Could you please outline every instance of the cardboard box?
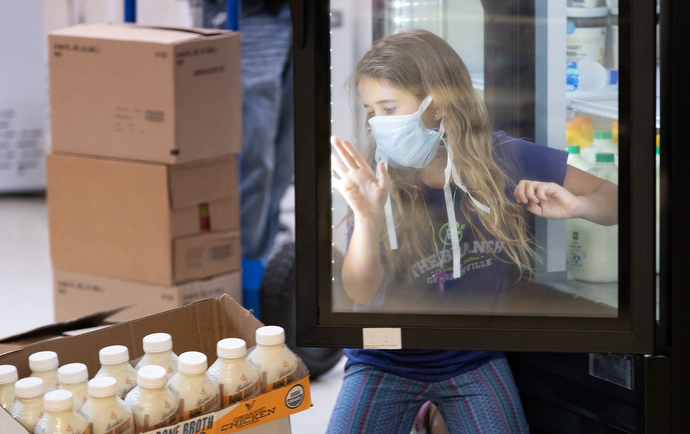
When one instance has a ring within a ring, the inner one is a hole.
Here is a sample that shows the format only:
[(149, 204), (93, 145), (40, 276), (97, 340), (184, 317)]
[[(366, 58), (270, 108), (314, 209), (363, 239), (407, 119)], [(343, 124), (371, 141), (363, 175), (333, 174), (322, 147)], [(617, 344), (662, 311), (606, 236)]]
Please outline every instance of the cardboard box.
[(227, 294), (241, 304), (242, 298), (241, 271), (206, 279), (168, 287), (121, 280), (92, 275), (54, 270), (53, 274), (54, 284), (54, 308), (56, 321), (66, 321), (108, 309), (125, 308), (110, 316), (109, 320), (116, 322), (131, 320), (175, 308), (208, 298), (215, 298)]
[[(173, 340), (173, 350), (178, 354), (188, 351), (202, 351), (212, 363), (216, 358), (216, 343), (223, 338), (236, 337), (244, 339), (249, 347), (255, 346), (255, 331), (262, 324), (227, 295), (216, 299), (208, 299), (187, 306), (144, 318), (122, 323), (75, 336), (61, 337), (32, 343), (0, 356), (0, 364), (11, 364), (17, 367), (21, 379), (29, 374), (28, 357), (34, 352), (48, 350), (57, 352), (61, 365), (78, 362), (85, 363), (91, 376), (99, 370), (98, 351), (105, 346), (119, 344), (129, 348), (131, 358), (135, 359), (143, 355), (142, 340), (145, 335), (156, 332), (170, 333)], [(187, 433), (226, 434), (242, 431), (248, 434), (270, 433), (275, 434), (289, 434), (289, 423), (284, 419), (290, 415), (311, 408), (307, 367), (299, 360), (298, 380), (290, 384), (223, 410), (186, 421), (172, 427), (148, 432), (155, 434)], [(0, 410), (0, 431), (4, 434), (26, 434), (26, 430), (4, 410)]]
[[(236, 157), (232, 155), (204, 161), (179, 165), (167, 165), (87, 157), (55, 153), (48, 156), (48, 211), (52, 262), (55, 269), (166, 286), (241, 270), (241, 260)], [(199, 203), (208, 203), (211, 212), (210, 233), (200, 233)]]
[(172, 164), (188, 162), (241, 151), (241, 82), (239, 33), (222, 30), (161, 28), (123, 24), (106, 23), (72, 26), (49, 34), (50, 103), (51, 109), (52, 147), (54, 151)]

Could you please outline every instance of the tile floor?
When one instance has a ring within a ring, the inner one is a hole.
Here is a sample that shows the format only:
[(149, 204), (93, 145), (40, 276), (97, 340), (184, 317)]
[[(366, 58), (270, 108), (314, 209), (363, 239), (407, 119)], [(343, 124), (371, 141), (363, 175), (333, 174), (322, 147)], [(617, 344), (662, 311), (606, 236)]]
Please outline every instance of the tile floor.
[[(40, 195), (0, 195), (0, 338), (8, 336), (53, 322), (52, 275), (49, 254), (46, 196)], [(311, 391), (313, 407), (309, 410), (297, 414), (291, 417), (292, 431), (296, 434), (316, 434), (325, 432), (329, 416), (342, 383), (344, 359), (329, 372), (312, 382)]]

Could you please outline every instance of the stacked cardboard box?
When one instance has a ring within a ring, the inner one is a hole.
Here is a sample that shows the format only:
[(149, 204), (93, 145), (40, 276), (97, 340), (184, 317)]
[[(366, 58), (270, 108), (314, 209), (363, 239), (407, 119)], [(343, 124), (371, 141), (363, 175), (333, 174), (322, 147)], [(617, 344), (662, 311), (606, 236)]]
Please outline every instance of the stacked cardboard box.
[(49, 51), (52, 152), (47, 159), (48, 208), (55, 289), (55, 314), (58, 321), (106, 309), (131, 305), (114, 318), (124, 320), (159, 311), (201, 298), (228, 293), (241, 301), (239, 214), (236, 153), (241, 150), (241, 98), (239, 33), (201, 29), (175, 29), (119, 24), (78, 25), (49, 34)]

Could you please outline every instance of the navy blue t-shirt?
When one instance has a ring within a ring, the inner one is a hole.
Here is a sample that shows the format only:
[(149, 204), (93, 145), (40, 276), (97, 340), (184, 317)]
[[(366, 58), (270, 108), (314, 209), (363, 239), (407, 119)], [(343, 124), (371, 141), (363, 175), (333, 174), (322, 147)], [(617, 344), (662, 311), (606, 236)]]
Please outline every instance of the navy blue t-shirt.
[[(425, 258), (416, 258), (408, 264), (409, 276), (404, 273), (391, 279), (384, 279), (385, 283), (368, 303), (355, 305), (354, 310), (364, 312), (433, 313), (438, 314), (499, 314), (505, 310), (507, 290), (509, 257), (491, 233), (481, 227), (484, 239), (472, 231), (459, 206), (464, 193), (453, 183), (452, 190), (455, 205), (458, 235), (460, 243), (462, 274), (461, 278), (445, 281), (442, 293), (437, 278), (440, 265), (446, 270), (452, 269), (452, 249), (443, 189), (439, 189), (423, 186), (424, 199), (432, 221), (432, 227), (425, 247), (432, 253)], [(443, 381), (474, 369), (487, 362), (505, 356), (500, 352), (416, 350), (376, 350), (348, 349), (344, 351), (348, 359), (346, 367), (356, 363), (364, 363), (403, 377), (426, 382)], [(494, 133), (494, 159), (509, 177), (505, 191), (508, 198), (514, 202), (513, 192), (515, 185), (521, 180), (553, 182), (563, 186), (567, 165), (567, 152), (512, 138), (502, 132)], [(479, 220), (476, 214), (469, 215), (479, 228)]]

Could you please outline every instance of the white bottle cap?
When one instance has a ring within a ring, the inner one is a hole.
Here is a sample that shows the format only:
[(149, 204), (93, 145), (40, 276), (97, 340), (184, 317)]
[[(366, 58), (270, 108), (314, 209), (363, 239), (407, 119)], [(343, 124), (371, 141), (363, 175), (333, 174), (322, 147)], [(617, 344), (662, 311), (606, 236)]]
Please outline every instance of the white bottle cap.
[(17, 397), (24, 398), (33, 398), (42, 395), (44, 392), (44, 384), (42, 379), (37, 377), (28, 377), (18, 380), (15, 384), (15, 393)]
[(157, 388), (164, 387), (167, 382), (166, 371), (163, 367), (156, 365), (148, 365), (138, 369), (137, 382), (139, 386), (146, 388)]
[(143, 339), (143, 348), (145, 352), (150, 353), (157, 353), (166, 351), (172, 349), (172, 339), (170, 335), (166, 333), (155, 333), (147, 335)]
[(567, 17), (581, 18), (585, 18), (606, 17), (609, 11), (608, 7), (583, 8), (577, 7), (566, 7), (566, 13)]
[(194, 351), (190, 351), (184, 353), (179, 356), (178, 363), (178, 371), (185, 374), (198, 374), (206, 371), (208, 366), (207, 359), (206, 355), (200, 352)]
[(266, 326), (260, 328), (256, 330), (256, 340), (257, 344), (266, 345), (272, 345), (281, 344), (285, 342), (285, 336), (284, 329), (279, 326)]
[(44, 406), (47, 411), (62, 411), (72, 409), (74, 405), (72, 392), (65, 390), (55, 390), (49, 392), (45, 394), (44, 399)]
[(96, 377), (88, 382), (88, 394), (92, 397), (96, 397), (98, 398), (111, 396), (117, 394), (117, 381), (115, 378), (106, 376), (99, 376), (101, 377)]
[(129, 352), (127, 347), (122, 345), (112, 345), (114, 346), (103, 347), (99, 352), (99, 360), (102, 365), (114, 365), (129, 361)]
[(70, 364), (64, 365), (58, 369), (58, 378), (60, 383), (77, 383), (89, 380), (88, 379), (88, 370), (86, 365), (82, 363), (72, 363)]
[(235, 338), (227, 338), (222, 340), (217, 343), (217, 353), (218, 357), (229, 359), (233, 359), (242, 357), (246, 356), (246, 343), (243, 339)]
[(16, 367), (12, 365), (0, 365), (0, 383), (1, 385), (12, 383), (17, 381), (18, 377), (18, 373)]
[(41, 372), (50, 370), (57, 369), (58, 365), (58, 357), (56, 352), (50, 351), (42, 351), (33, 354), (29, 356), (29, 365), (31, 370), (35, 372)]

